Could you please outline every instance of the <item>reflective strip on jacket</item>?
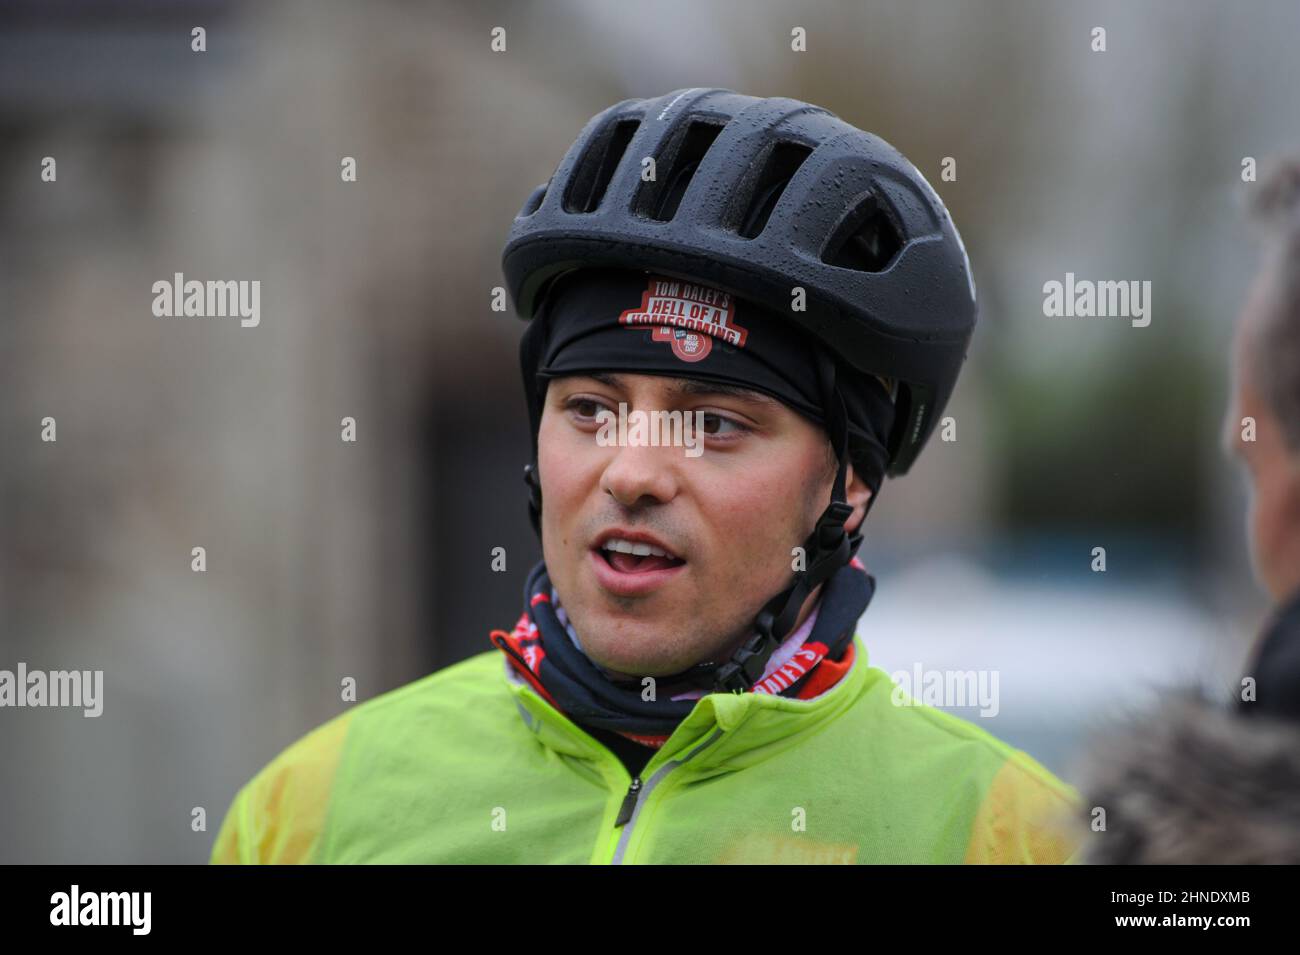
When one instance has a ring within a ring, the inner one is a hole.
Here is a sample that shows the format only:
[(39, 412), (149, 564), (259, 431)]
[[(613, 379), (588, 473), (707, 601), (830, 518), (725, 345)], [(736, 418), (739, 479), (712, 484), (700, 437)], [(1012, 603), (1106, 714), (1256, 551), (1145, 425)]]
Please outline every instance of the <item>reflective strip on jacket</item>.
[(647, 764), (636, 786), (618, 758), (510, 673), (500, 652), (493, 649), (354, 707), (289, 746), (239, 791), (217, 835), (212, 863), (1065, 863), (1078, 847), (1067, 820), (1077, 811), (1078, 795), (1033, 759), (966, 721), (928, 706), (894, 704), (895, 686), (884, 671), (869, 666), (861, 637), (855, 637), (857, 657), (848, 674), (827, 692), (809, 701), (755, 693), (706, 695)]

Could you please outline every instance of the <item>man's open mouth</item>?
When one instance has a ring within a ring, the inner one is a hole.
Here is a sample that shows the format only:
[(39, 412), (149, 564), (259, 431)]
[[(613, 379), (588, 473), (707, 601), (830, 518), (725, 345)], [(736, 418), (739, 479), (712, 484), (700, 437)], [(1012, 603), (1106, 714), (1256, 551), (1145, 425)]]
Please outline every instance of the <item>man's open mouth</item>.
[(622, 573), (635, 574), (681, 566), (686, 562), (659, 548), (643, 543), (635, 543), (617, 538), (611, 538), (603, 543), (599, 549), (600, 555), (610, 567)]

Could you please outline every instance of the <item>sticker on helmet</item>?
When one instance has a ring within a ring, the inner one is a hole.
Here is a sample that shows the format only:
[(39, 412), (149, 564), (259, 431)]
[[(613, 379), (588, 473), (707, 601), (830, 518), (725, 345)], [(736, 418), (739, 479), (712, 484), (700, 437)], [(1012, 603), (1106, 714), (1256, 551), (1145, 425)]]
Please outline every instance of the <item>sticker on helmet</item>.
[(657, 342), (669, 342), (675, 356), (686, 363), (700, 361), (710, 353), (715, 338), (738, 348), (744, 347), (748, 330), (734, 323), (735, 301), (729, 293), (707, 286), (667, 277), (651, 275), (638, 307), (628, 309), (619, 314), (618, 323), (630, 328), (648, 325), (655, 326), (650, 340)]

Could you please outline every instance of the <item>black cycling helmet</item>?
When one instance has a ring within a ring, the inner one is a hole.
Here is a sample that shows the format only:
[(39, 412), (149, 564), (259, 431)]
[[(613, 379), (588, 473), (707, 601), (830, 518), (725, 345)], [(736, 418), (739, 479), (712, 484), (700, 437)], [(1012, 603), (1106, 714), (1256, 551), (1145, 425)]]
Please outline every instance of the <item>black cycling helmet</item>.
[[(786, 98), (758, 98), (720, 89), (683, 89), (655, 99), (626, 99), (590, 120), (547, 183), (534, 190), (513, 223), (503, 255), (503, 271), (519, 316), (532, 319), (550, 280), (567, 271), (594, 266), (641, 268), (704, 282), (788, 314), (853, 369), (898, 381), (896, 424), (888, 442), (888, 475), (905, 474), (921, 451), (953, 390), (977, 319), (975, 288), (965, 248), (941, 200), (914, 166), (893, 147), (817, 106)], [(790, 309), (794, 287), (805, 290), (806, 311)], [(646, 158), (654, 159), (654, 181), (642, 181)]]
[[(725, 665), (699, 664), (677, 677), (715, 691), (749, 690), (794, 623), (805, 597), (851, 559), (862, 537), (843, 526), (853, 511), (844, 499), (849, 430), (842, 393), (835, 381), (839, 368), (896, 381), (894, 426), (886, 441), (886, 474), (904, 474), (924, 446), (955, 385), (976, 320), (975, 288), (964, 246), (939, 197), (910, 162), (880, 138), (851, 126), (822, 108), (787, 98), (756, 98), (727, 90), (695, 88), (616, 104), (589, 121), (548, 182), (535, 189), (514, 221), (503, 254), (503, 270), (519, 316), (533, 319), (557, 277), (576, 270), (598, 268), (642, 269), (708, 284), (787, 315), (826, 347), (818, 350), (827, 427), (839, 464), (830, 504), (805, 543), (807, 566), (788, 588), (768, 601), (756, 621), (756, 633)], [(534, 460), (525, 470), (533, 525), (540, 535), (540, 487), (536, 473), (536, 442), (541, 403), (534, 384), (541, 348), (527, 336), (520, 355), (534, 438)], [(796, 288), (803, 289), (804, 310), (792, 308)]]

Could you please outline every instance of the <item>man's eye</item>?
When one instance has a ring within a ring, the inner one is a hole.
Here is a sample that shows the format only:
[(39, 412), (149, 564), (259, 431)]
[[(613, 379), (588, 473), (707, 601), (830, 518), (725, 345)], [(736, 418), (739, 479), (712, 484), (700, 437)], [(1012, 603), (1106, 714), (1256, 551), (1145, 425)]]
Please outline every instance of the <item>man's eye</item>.
[[(705, 434), (719, 435), (743, 433), (749, 430), (746, 426), (732, 419), (713, 413), (705, 412), (703, 416)], [(730, 431), (724, 429), (730, 427)]]
[(572, 399), (567, 404), (567, 408), (581, 418), (594, 419), (595, 417), (604, 406), (599, 402), (593, 399), (585, 398)]

